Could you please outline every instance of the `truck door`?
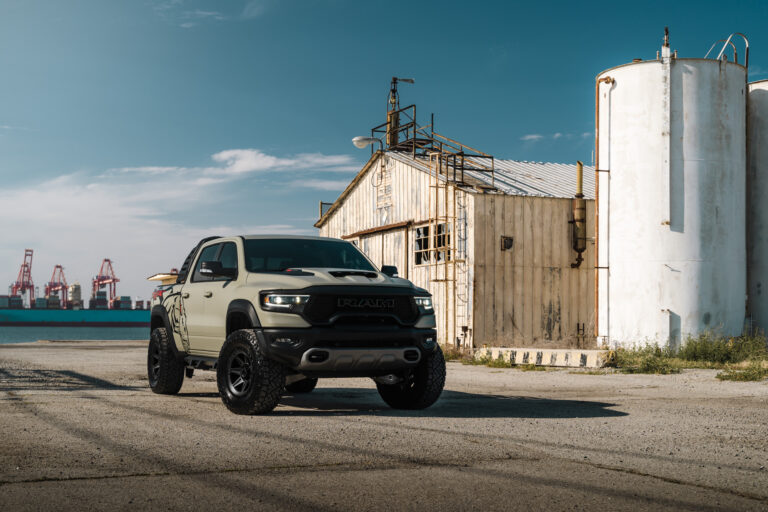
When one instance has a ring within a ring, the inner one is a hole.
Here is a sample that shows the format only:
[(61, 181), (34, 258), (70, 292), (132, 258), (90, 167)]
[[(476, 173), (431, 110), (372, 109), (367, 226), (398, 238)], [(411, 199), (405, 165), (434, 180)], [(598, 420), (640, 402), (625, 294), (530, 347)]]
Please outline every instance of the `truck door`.
[(206, 290), (204, 294), (204, 318), (201, 330), (201, 348), (207, 352), (218, 355), (226, 337), (226, 318), (228, 307), (231, 301), (238, 298), (239, 281), (244, 281), (246, 276), (239, 264), (243, 259), (238, 257), (238, 251), (236, 242), (223, 242), (220, 251), (217, 255), (216, 260), (221, 262), (223, 269), (240, 269), (234, 279), (223, 277), (216, 277), (206, 284)]
[(183, 308), (188, 332), (191, 352), (198, 353), (205, 350), (205, 335), (206, 331), (205, 306), (208, 298), (207, 294), (211, 293), (212, 278), (201, 274), (200, 270), (202, 261), (214, 261), (223, 244), (217, 243), (205, 247), (201, 250), (191, 274), (190, 278), (181, 290)]

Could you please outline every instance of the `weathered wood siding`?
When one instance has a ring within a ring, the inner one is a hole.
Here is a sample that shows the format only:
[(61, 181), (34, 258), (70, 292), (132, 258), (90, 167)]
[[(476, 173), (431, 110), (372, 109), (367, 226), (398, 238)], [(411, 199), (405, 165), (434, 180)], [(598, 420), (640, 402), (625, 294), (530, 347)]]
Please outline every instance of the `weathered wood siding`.
[[(396, 265), (402, 276), (433, 293), (439, 343), (456, 343), (456, 336), (463, 345), (471, 342), (471, 307), (473, 272), (471, 261), (474, 250), (470, 225), (474, 215), (472, 211), (473, 195), (459, 191), (459, 196), (456, 233), (462, 233), (462, 247), (456, 247), (461, 261), (449, 266), (448, 275), (451, 279), (449, 283), (436, 281), (445, 278), (445, 266), (415, 265), (415, 230), (430, 218), (430, 200), (435, 201), (435, 189), (430, 187), (430, 175), (399, 161), (385, 157), (377, 161), (320, 229), (320, 235), (341, 238), (365, 230), (405, 222), (412, 222), (410, 227), (363, 235), (353, 239), (376, 265)], [(454, 216), (452, 190), (448, 188), (450, 197), (448, 215)], [(444, 189), (437, 192), (442, 205)]]
[[(579, 268), (570, 268), (577, 256), (571, 247), (571, 199), (564, 199), (489, 194), (475, 196), (474, 220), (475, 268), (473, 313), (474, 346), (535, 346), (564, 347), (593, 344), (593, 296), (594, 292), (593, 257), (594, 243), (588, 242), (583, 262)], [(501, 251), (501, 236), (511, 236), (514, 240), (512, 250)], [(587, 226), (593, 226), (594, 201), (587, 201)], [(587, 337), (578, 337), (581, 328)]]

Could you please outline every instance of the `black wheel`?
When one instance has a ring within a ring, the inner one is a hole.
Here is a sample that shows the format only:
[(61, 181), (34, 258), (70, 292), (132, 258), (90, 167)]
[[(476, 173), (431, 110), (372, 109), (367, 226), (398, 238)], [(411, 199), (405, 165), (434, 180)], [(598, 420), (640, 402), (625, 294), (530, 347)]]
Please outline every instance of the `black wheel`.
[(165, 328), (157, 328), (152, 331), (148, 348), (147, 368), (149, 384), (153, 392), (160, 394), (177, 394), (183, 385), (185, 366), (183, 361), (178, 360), (171, 344), (175, 343)]
[(439, 398), (444, 386), (446, 374), (446, 364), (441, 350), (438, 346), (435, 351), (424, 358), (416, 368), (407, 374), (402, 382), (393, 385), (389, 385), (377, 383), (377, 390), (384, 401), (391, 407), (397, 409), (424, 409), (430, 406)]
[(263, 414), (271, 411), (277, 406), (285, 385), (284, 371), (281, 365), (263, 357), (254, 331), (242, 329), (230, 334), (221, 349), (217, 369), (217, 383), (222, 400), (229, 410), (237, 414)]
[(314, 378), (305, 378), (305, 379), (286, 385), (286, 390), (292, 393), (308, 393), (314, 390), (317, 384), (318, 379)]

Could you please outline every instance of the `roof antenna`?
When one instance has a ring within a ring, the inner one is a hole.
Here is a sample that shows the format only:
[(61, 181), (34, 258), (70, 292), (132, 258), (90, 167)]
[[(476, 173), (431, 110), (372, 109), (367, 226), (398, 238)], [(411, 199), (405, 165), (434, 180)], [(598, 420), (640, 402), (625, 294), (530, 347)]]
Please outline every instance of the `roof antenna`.
[(398, 82), (413, 84), (415, 83), (414, 79), (408, 78), (404, 78), (392, 77), (388, 104), (387, 119), (387, 134), (386, 136), (387, 146), (391, 148), (398, 145), (399, 141), (399, 109), (400, 111), (399, 95), (397, 87)]
[(665, 26), (664, 33), (665, 31), (664, 40), (663, 46), (668, 48), (669, 46), (669, 28)]

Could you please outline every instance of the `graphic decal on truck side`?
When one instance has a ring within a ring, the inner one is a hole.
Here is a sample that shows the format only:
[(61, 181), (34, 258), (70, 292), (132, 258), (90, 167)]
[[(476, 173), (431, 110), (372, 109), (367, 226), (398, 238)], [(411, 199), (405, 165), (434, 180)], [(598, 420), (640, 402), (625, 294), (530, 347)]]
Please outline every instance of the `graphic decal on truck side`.
[(184, 302), (180, 292), (175, 292), (166, 296), (163, 301), (163, 305), (168, 313), (169, 322), (174, 333), (178, 334), (183, 346), (185, 352), (189, 352), (190, 348), (186, 317), (186, 310), (184, 306)]

